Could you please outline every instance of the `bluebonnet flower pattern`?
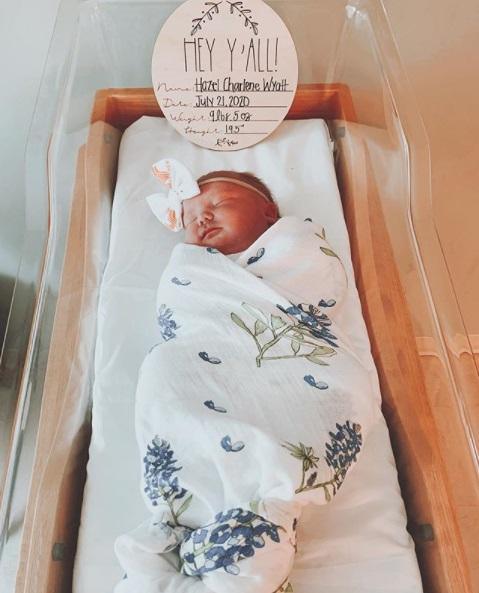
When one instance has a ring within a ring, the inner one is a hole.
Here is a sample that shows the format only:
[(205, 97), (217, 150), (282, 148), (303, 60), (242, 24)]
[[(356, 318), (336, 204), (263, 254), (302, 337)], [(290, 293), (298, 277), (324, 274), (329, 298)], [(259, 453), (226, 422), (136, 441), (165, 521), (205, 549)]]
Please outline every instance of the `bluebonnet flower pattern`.
[(232, 444), (231, 437), (227, 435), (221, 439), (221, 445), (223, 449), (227, 452), (237, 452), (242, 450), (245, 446), (245, 445), (242, 441), (238, 441)]
[(262, 258), (265, 252), (265, 249), (262, 247), (258, 249), (256, 254), (255, 256), (251, 256), (247, 261), (247, 265), (250, 265), (257, 262), (258, 260)]
[(219, 358), (210, 356), (207, 352), (203, 351), (198, 353), (199, 357), (203, 360), (212, 364), (219, 364), (222, 362)]
[(352, 463), (357, 461), (357, 456), (361, 450), (362, 442), (361, 425), (347, 420), (345, 424), (341, 425), (337, 423), (336, 426), (337, 432), (329, 432), (331, 439), (329, 443), (326, 443), (326, 455), (325, 460), (329, 467), (335, 471), (335, 480), (333, 486), (333, 493), (335, 494), (337, 489), (339, 489), (343, 482), (347, 472)]
[(178, 278), (176, 276), (172, 278), (171, 277), (171, 282), (179, 286), (187, 286), (191, 284), (191, 281), (189, 280), (182, 280)]
[(234, 508), (215, 515), (215, 521), (210, 524), (195, 530), (186, 535), (180, 553), (183, 562), (181, 571), (190, 576), (201, 576), (207, 573), (218, 569), (222, 569), (229, 574), (236, 575), (240, 573), (239, 561), (254, 556), (256, 550), (264, 547), (267, 538), (276, 543), (280, 543), (279, 531), (283, 528), (248, 510), (240, 508)]
[(180, 327), (177, 323), (172, 317), (173, 311), (164, 304), (162, 304), (158, 312), (158, 323), (160, 327), (160, 332), (164, 340), (167, 341), (176, 337), (175, 329), (177, 331)]
[(227, 411), (224, 407), (218, 406), (216, 406), (214, 402), (211, 400), (206, 400), (208, 401), (204, 401), (204, 405), (211, 410), (222, 413), (226, 413)]
[(302, 303), (297, 305), (293, 304), (289, 307), (285, 308), (280, 305), (276, 305), (281, 311), (296, 319), (300, 325), (306, 328), (311, 335), (324, 341), (334, 347), (338, 347), (336, 342), (337, 338), (329, 329), (332, 323), (326, 314), (321, 312), (318, 308), (311, 304)]
[[(176, 465), (177, 461), (173, 457), (174, 453), (167, 441), (156, 436), (147, 447), (146, 454), (143, 459), (144, 467), (144, 473), (143, 475), (145, 483), (144, 491), (150, 500), (153, 506), (158, 506), (159, 502), (167, 502), (174, 520), (177, 522), (178, 517), (187, 509), (191, 501), (192, 495), (188, 496), (188, 491), (180, 486), (178, 477), (173, 475), (179, 472), (182, 468)], [(176, 508), (178, 501), (182, 501), (180, 507)]]
[(317, 469), (320, 459), (315, 453), (313, 447), (306, 446), (301, 442), (297, 445), (287, 442), (280, 445), (288, 450), (293, 457), (301, 461), (302, 465), (302, 476), (300, 485), (295, 491), (296, 493), (319, 488), (323, 489), (326, 501), (331, 501), (330, 487), (334, 496), (343, 482), (347, 472), (351, 465), (357, 461), (357, 456), (361, 449), (362, 441), (361, 426), (348, 420), (343, 425), (336, 423), (337, 432), (328, 432), (331, 438), (330, 442), (325, 444), (326, 449), (325, 462), (333, 471), (333, 475), (329, 480), (322, 482), (317, 482), (318, 473)]
[(303, 378), (306, 383), (313, 387), (318, 389), (323, 390), (328, 388), (328, 384), (322, 381), (318, 381), (311, 375), (305, 375)]

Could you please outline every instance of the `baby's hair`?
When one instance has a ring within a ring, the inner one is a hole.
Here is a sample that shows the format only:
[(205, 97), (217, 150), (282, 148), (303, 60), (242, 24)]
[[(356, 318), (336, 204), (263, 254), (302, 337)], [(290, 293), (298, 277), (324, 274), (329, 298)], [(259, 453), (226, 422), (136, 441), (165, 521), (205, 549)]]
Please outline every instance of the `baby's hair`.
[(237, 179), (241, 181), (245, 181), (260, 191), (266, 196), (268, 200), (276, 204), (276, 203), (270, 190), (266, 184), (259, 178), (255, 175), (249, 172), (242, 172), (231, 170), (218, 170), (216, 171), (212, 171), (204, 175), (197, 179), (198, 184), (213, 177), (228, 177), (233, 179)]

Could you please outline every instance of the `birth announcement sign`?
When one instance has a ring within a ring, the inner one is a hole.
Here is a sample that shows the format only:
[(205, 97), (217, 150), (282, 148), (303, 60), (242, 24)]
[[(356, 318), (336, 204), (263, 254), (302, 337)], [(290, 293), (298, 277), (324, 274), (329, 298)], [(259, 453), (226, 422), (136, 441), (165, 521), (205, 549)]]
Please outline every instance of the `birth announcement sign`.
[(296, 51), (291, 35), (278, 15), (261, 0), (220, 0), (216, 1), (188, 0), (171, 15), (162, 28), (155, 45), (152, 63), (152, 76), (155, 95), (165, 116), (174, 127), (189, 140), (204, 147), (216, 150), (238, 150), (255, 144), (270, 134), (286, 116), (294, 97), (298, 78), (298, 67)]

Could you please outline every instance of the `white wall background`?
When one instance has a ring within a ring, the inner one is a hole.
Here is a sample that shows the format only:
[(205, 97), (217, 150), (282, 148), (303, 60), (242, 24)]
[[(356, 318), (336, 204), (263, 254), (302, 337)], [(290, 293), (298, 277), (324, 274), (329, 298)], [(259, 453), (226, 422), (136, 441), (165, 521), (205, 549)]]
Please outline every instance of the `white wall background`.
[[(24, 153), (30, 123), (34, 110), (35, 100), (41, 77), (56, 16), (59, 0), (42, 0), (38, 2), (31, 0), (0, 0), (0, 70), (1, 74), (0, 93), (0, 129), (1, 133), (0, 150), (0, 274), (15, 277), (21, 253), (24, 230)], [(3, 285), (0, 300), (2, 305), (10, 300), (9, 286)]]

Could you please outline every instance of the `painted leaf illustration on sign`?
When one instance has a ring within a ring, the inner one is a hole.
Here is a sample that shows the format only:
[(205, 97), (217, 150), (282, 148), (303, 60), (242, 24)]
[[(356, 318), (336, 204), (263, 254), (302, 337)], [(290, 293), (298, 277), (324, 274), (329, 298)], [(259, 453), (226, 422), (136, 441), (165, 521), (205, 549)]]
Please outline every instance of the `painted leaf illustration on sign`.
[(193, 27), (191, 31), (191, 36), (195, 35), (198, 31), (202, 29), (202, 24), (204, 24), (206, 17), (209, 21), (213, 21), (213, 14), (219, 14), (219, 5), (223, 2), (220, 0), (220, 2), (216, 2), (208, 1), (204, 3), (204, 7), (209, 6), (208, 10), (201, 15), (203, 16), (194, 18), (192, 20)]

